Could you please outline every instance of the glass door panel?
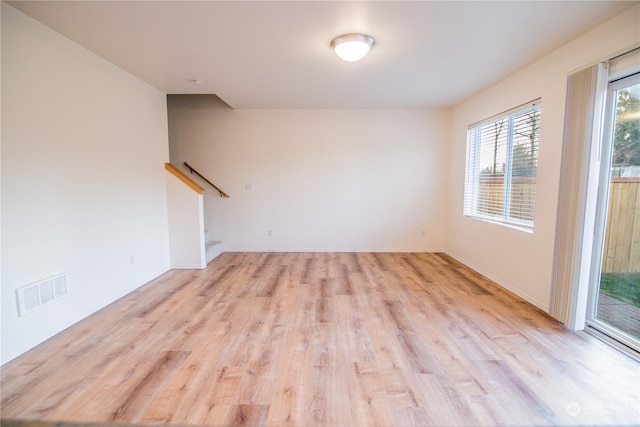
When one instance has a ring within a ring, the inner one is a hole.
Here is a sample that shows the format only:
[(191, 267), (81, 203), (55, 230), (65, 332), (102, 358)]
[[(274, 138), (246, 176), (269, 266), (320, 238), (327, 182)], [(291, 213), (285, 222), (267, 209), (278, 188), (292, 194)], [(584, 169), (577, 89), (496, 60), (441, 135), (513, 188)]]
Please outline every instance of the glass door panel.
[(598, 208), (600, 212), (599, 230), (596, 234), (596, 253), (593, 261), (600, 265), (596, 270), (592, 289), (590, 325), (636, 349), (640, 349), (640, 75), (634, 75), (609, 84), (607, 108), (608, 126), (604, 137), (602, 163), (603, 169), (599, 194)]

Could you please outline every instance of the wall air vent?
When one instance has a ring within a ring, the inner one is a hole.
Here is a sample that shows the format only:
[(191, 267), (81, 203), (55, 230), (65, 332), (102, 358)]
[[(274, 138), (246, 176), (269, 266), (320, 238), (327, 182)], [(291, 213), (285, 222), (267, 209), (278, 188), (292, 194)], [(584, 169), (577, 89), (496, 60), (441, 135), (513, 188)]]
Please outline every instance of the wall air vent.
[(24, 316), (25, 314), (42, 306), (50, 303), (66, 295), (68, 291), (67, 273), (65, 272), (34, 283), (29, 284), (16, 289), (16, 295), (19, 312), (19, 316)]

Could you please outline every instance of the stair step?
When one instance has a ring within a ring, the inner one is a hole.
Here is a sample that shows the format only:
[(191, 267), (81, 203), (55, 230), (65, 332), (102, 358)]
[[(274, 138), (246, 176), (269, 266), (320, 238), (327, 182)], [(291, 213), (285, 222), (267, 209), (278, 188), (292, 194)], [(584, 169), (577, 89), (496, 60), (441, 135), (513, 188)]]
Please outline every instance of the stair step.
[(206, 262), (208, 263), (219, 255), (224, 252), (224, 243), (225, 242), (221, 241), (212, 240), (205, 243), (205, 248)]

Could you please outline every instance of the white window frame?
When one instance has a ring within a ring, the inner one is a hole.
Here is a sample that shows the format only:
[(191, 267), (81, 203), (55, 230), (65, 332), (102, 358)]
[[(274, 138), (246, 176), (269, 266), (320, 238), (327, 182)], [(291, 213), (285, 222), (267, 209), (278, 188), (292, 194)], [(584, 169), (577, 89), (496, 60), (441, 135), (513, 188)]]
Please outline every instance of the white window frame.
[[(507, 111), (468, 126), (465, 172), (464, 203), (463, 211), (465, 216), (514, 228), (529, 232), (533, 232), (534, 221), (515, 218), (510, 215), (513, 158), (514, 118), (535, 110), (539, 111), (540, 117), (538, 124), (538, 142), (540, 137), (541, 109), (541, 100), (537, 99)], [(478, 212), (479, 185), (481, 173), (480, 157), (481, 153), (481, 129), (488, 124), (497, 123), (507, 119), (507, 134), (506, 139), (507, 143), (504, 173), (503, 206), (501, 215), (494, 215)], [(531, 210), (535, 210), (535, 201)], [(535, 173), (537, 177), (537, 164)], [(539, 153), (539, 142), (537, 149)]]

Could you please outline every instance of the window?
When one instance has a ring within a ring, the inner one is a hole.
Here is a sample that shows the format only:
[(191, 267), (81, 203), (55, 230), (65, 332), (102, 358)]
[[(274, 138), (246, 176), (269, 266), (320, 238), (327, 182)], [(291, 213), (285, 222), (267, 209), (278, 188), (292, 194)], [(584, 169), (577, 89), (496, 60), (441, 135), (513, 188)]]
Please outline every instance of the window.
[(464, 215), (472, 217), (510, 225), (526, 230), (533, 230), (540, 123), (540, 99), (468, 127), (467, 139), (466, 170), (464, 201)]

